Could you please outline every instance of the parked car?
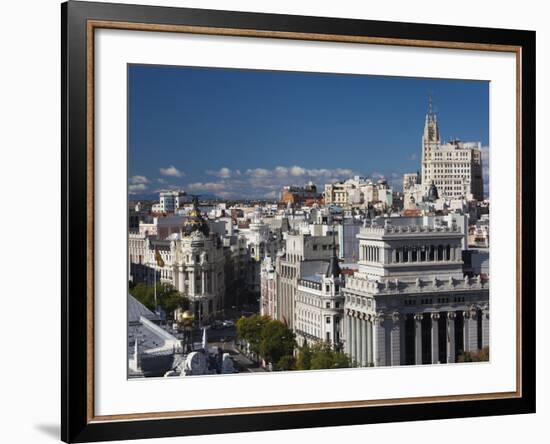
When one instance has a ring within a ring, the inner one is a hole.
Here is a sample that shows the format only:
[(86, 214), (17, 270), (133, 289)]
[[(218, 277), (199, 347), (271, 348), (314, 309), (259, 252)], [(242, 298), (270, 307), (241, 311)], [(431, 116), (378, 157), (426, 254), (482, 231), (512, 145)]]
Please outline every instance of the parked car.
[(223, 326), (226, 327), (234, 327), (235, 325), (235, 323), (234, 322), (230, 320), (225, 320), (227, 321), (223, 321)]

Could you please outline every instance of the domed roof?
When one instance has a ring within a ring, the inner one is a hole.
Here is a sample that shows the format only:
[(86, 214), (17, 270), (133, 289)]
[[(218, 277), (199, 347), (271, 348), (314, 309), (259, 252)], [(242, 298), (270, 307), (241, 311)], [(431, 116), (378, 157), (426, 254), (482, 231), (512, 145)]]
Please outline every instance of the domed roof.
[(180, 313), (177, 320), (181, 323), (184, 324), (191, 324), (194, 320), (194, 316), (192, 312), (188, 310), (185, 311)]
[(198, 198), (195, 196), (193, 199), (193, 208), (189, 213), (186, 220), (183, 225), (182, 234), (188, 236), (195, 232), (199, 232), (208, 237), (209, 231), (209, 227), (207, 223), (204, 219), (198, 207)]

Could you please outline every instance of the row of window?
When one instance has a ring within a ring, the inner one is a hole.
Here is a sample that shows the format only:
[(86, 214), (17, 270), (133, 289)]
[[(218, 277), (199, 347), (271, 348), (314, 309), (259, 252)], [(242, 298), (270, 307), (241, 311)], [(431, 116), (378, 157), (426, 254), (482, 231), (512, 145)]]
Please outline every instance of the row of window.
[(403, 247), (394, 250), (394, 256), (393, 261), (397, 263), (418, 262), (447, 261), (451, 260), (451, 252), (452, 250), (450, 245), (437, 245), (439, 246), (429, 245), (430, 246), (412, 247)]
[(380, 260), (380, 247), (371, 246), (365, 245), (364, 244), (361, 248), (361, 256), (364, 260), (374, 262), (379, 262)]
[(358, 297), (347, 295), (346, 296), (345, 301), (348, 303), (359, 304), (357, 305), (365, 306), (369, 308), (371, 308), (372, 304), (372, 299), (368, 298), (368, 299)]
[(295, 278), (296, 276), (296, 270), (294, 267), (283, 265), (281, 265), (281, 277), (288, 278)]

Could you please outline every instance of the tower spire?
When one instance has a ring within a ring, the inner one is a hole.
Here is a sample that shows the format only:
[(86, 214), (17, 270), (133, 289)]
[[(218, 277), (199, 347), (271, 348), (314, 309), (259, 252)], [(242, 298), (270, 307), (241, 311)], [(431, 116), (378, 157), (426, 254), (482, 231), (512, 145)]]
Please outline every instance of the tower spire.
[(338, 261), (338, 257), (336, 252), (335, 233), (335, 228), (333, 225), (332, 236), (332, 255), (330, 259), (326, 274), (324, 275), (327, 277), (338, 277), (341, 273)]

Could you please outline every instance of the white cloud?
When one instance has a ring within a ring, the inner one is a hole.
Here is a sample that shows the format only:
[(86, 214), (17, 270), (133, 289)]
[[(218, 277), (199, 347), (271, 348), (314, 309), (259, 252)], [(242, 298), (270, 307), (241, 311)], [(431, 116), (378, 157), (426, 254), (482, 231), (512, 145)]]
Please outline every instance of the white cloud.
[(130, 184), (147, 184), (150, 182), (148, 178), (147, 180), (147, 177), (139, 175), (133, 175), (129, 180)]
[(414, 153), (409, 156), (409, 160), (414, 161), (415, 161), (419, 158), (418, 157), (417, 153)]
[(216, 191), (223, 190), (226, 186), (227, 185), (223, 182), (196, 182), (187, 185), (187, 189), (193, 191)]
[(181, 186), (165, 184), (162, 188), (158, 188), (154, 190), (154, 193), (158, 193), (172, 191), (182, 191), (182, 187)]
[[(221, 170), (207, 170), (206, 173), (220, 178), (229, 178), (232, 176), (232, 172), (229, 168), (225, 167), (223, 167), (219, 169)], [(238, 175), (236, 172), (234, 173)]]
[(148, 186), (150, 182), (148, 178), (144, 176), (140, 175), (135, 175), (129, 178), (129, 183), (128, 190), (129, 194), (135, 194), (147, 190)]
[(277, 166), (274, 170), (275, 175), (278, 177), (286, 177), (288, 174), (288, 168), (280, 166)]
[(128, 188), (129, 192), (129, 194), (136, 194), (136, 193), (145, 191), (147, 189), (147, 185), (143, 183), (139, 183), (137, 184), (130, 184)]
[(260, 178), (263, 177), (267, 177), (271, 175), (271, 171), (266, 169), (261, 168), (258, 168), (254, 169), (247, 169), (246, 174), (252, 177)]
[(354, 170), (346, 168), (326, 169), (310, 169), (297, 165), (295, 165), (290, 167), (278, 166), (271, 170), (262, 168), (248, 169), (246, 172), (247, 175), (254, 178), (277, 178), (281, 179), (290, 176), (297, 178), (315, 178), (319, 179), (330, 178), (338, 178), (343, 179), (351, 177), (357, 174)]
[(340, 180), (345, 180), (359, 173), (349, 168), (320, 169), (303, 167), (299, 165), (287, 166), (280, 165), (271, 169), (258, 167), (245, 170), (231, 170), (226, 167), (216, 170), (207, 170), (207, 174), (220, 178), (219, 181), (192, 182), (183, 187), (187, 192), (210, 193), (222, 198), (255, 198), (262, 197), (268, 199), (277, 199), (284, 186), (289, 185), (302, 186), (311, 181), (316, 184), (319, 190), (323, 190), (325, 184)]
[(302, 176), (306, 174), (306, 169), (305, 169), (302, 167), (296, 166), (294, 166), (290, 168), (290, 174), (293, 176)]
[(173, 177), (182, 177), (185, 175), (183, 171), (178, 170), (175, 166), (172, 165), (166, 168), (160, 168), (159, 170), (162, 175)]

